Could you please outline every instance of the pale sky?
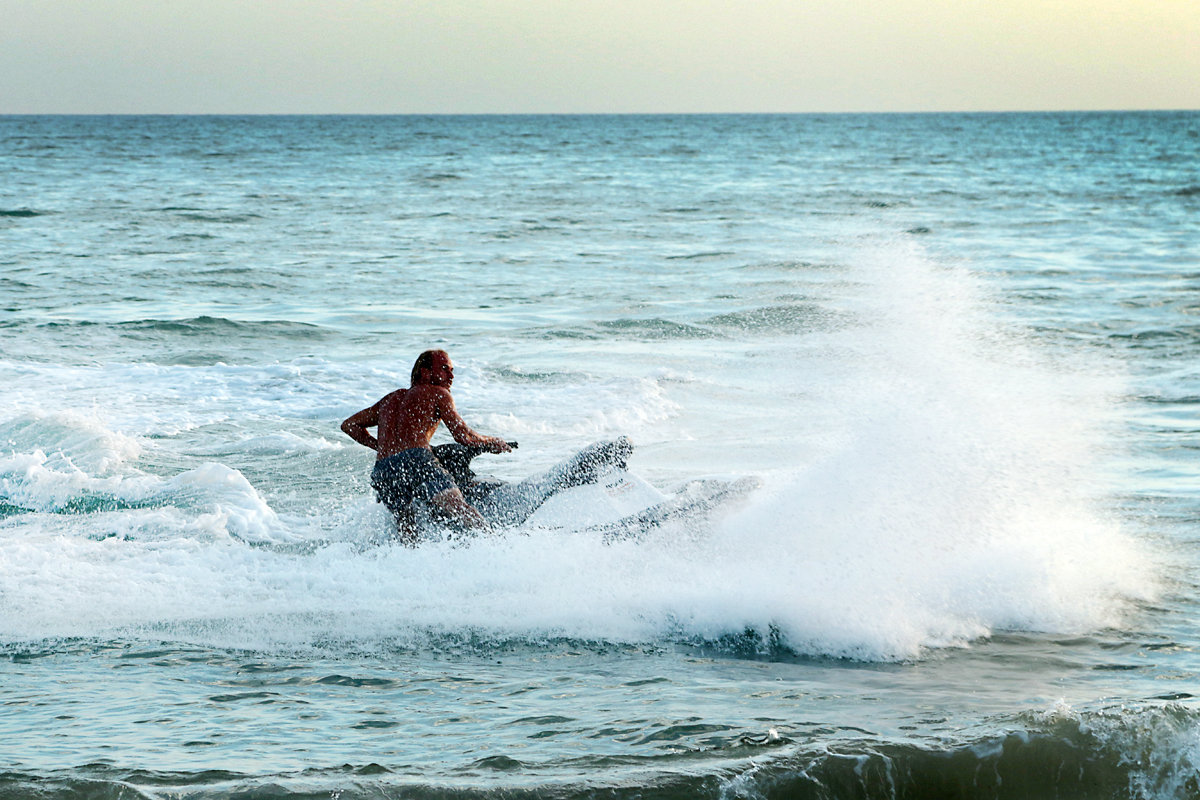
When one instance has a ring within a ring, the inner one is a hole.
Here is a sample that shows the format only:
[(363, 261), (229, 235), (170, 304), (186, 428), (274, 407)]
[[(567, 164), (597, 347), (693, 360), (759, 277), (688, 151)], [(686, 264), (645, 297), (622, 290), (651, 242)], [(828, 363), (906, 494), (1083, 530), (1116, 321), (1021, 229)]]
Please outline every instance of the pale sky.
[(1200, 109), (1200, 0), (0, 0), (0, 113), (496, 113), (970, 111), (1112, 109)]

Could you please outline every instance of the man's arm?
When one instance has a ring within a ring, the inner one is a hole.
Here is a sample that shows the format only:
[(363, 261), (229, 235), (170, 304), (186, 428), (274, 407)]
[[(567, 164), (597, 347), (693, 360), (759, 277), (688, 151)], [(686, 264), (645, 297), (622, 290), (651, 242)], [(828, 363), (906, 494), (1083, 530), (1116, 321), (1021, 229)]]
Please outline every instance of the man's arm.
[(471, 429), (457, 412), (452, 395), (447, 391), (443, 390), (438, 405), (438, 411), (441, 419), (457, 443), (470, 446), (481, 446), (493, 453), (511, 452), (511, 448), (505, 440), (499, 437), (485, 436)]
[(377, 426), (379, 421), (379, 402), (372, 406), (355, 413), (342, 422), (340, 429), (357, 442), (374, 450), (378, 450), (378, 443), (377, 438), (368, 432), (367, 428)]

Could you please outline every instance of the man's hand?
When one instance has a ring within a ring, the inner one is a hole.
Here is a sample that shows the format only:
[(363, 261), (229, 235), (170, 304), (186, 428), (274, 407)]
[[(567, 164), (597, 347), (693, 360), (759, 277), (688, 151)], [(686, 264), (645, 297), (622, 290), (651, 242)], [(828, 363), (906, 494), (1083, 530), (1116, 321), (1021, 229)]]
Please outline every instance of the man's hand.
[(508, 442), (499, 437), (489, 437), (484, 444), (485, 451), (497, 454), (502, 453), (511, 452), (513, 448)]

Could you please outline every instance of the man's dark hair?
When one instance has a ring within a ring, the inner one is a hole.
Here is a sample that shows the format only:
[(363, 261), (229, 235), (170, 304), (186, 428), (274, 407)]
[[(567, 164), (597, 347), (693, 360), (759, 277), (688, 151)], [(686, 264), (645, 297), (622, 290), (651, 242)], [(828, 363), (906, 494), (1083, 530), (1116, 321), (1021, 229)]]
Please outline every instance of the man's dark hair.
[(434, 355), (446, 352), (443, 350), (433, 349), (424, 351), (419, 355), (414, 363), (411, 373), (410, 380), (413, 385), (417, 384), (421, 369), (432, 369), (432, 362)]

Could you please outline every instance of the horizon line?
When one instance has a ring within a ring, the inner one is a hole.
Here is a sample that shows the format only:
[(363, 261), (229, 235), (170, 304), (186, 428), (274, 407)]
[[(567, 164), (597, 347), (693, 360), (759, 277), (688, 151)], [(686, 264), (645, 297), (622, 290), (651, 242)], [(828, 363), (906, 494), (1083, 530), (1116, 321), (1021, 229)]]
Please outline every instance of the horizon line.
[(1092, 108), (964, 110), (786, 111), (486, 111), (443, 111), (431, 112), (409, 111), (376, 111), (364, 112), (342, 111), (132, 111), (56, 111), (0, 112), (0, 117), (145, 117), (149, 116), (204, 117), (552, 117), (580, 117), (755, 116), (817, 116), (916, 115), (1095, 114), (1114, 113), (1200, 113), (1200, 108)]

